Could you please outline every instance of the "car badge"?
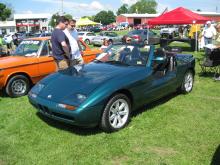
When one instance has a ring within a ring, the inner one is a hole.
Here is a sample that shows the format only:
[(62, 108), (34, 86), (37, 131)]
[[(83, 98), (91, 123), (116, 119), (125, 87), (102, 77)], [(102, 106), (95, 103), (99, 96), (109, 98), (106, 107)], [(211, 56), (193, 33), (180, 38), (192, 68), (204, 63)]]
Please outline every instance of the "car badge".
[(52, 95), (48, 95), (47, 98), (50, 99), (52, 98)]

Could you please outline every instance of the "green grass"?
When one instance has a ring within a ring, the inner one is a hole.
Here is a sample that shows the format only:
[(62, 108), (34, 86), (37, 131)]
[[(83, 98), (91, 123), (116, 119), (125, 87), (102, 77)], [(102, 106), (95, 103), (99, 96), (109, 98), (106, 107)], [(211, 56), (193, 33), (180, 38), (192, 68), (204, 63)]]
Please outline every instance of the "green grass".
[[(113, 164), (125, 164), (174, 165), (207, 165), (211, 163), (214, 154), (220, 143), (220, 133), (219, 129), (220, 123), (220, 82), (213, 82), (212, 75), (204, 76), (200, 76), (200, 69), (197, 63), (194, 89), (189, 95), (181, 95), (173, 94), (151, 105), (146, 106), (134, 113), (128, 126), (124, 129), (118, 132), (110, 134), (106, 134), (97, 128), (86, 129), (72, 126), (47, 119), (39, 115), (36, 110), (29, 104), (26, 96), (14, 99), (6, 97), (0, 97), (0, 165), (13, 164), (29, 165), (32, 164), (46, 165), (51, 164), (72, 164)], [(203, 53), (193, 53), (195, 57), (201, 57)], [(184, 43), (183, 47), (188, 47)]]

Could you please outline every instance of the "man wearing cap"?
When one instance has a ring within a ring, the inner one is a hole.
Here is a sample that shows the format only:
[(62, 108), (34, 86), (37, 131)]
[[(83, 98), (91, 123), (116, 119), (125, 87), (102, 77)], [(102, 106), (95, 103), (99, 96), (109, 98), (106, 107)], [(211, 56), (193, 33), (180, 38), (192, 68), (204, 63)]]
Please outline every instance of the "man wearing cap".
[(204, 36), (204, 39), (205, 45), (210, 44), (212, 44), (212, 42), (216, 34), (216, 29), (211, 25), (211, 21), (207, 21), (206, 23), (206, 27), (204, 29), (202, 33), (202, 36)]

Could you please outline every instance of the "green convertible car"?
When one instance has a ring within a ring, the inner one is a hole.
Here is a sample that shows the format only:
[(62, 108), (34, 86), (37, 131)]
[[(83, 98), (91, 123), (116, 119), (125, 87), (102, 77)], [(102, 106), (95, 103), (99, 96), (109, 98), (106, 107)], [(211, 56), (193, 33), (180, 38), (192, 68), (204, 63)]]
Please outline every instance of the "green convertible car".
[(101, 129), (107, 132), (112, 132), (123, 128), (128, 124), (131, 112), (144, 104), (151, 102), (178, 90), (184, 93), (188, 93), (192, 90), (193, 86), (195, 70), (195, 60), (192, 55), (184, 54), (178, 54), (167, 52), (160, 48), (156, 49), (152, 46), (139, 47), (134, 45), (117, 44), (110, 46), (92, 62), (88, 64), (76, 67), (70, 67), (65, 70), (60, 71), (50, 75), (43, 79), (33, 87), (28, 96), (31, 104), (42, 114), (53, 119), (80, 126), (95, 126), (99, 125)]

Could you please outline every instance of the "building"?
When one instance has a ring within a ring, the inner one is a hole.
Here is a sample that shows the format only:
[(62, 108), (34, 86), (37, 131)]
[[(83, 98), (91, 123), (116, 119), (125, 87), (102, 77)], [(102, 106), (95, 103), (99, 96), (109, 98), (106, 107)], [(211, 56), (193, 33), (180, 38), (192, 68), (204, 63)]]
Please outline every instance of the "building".
[(30, 31), (34, 32), (38, 32), (43, 29), (44, 29), (48, 30), (49, 28), (48, 23), (49, 25), (49, 19), (50, 19), (52, 15), (50, 14), (16, 14), (15, 13), (14, 18), (16, 25), (16, 31), (20, 32), (21, 31), (25, 31), (30, 32)]
[[(161, 14), (139, 14), (133, 13), (135, 14), (122, 14), (116, 17), (116, 23), (119, 24), (123, 22), (128, 22), (130, 24), (134, 25), (143, 24), (147, 24), (148, 20), (152, 19), (153, 18), (157, 17)], [(210, 18), (211, 21), (220, 22), (220, 13), (214, 12), (195, 12), (194, 10), (194, 12), (206, 17)]]
[(144, 24), (146, 24), (148, 20), (159, 16), (161, 14), (139, 14), (133, 13), (135, 14), (122, 14), (116, 17), (116, 23), (119, 24), (123, 22), (126, 22), (133, 25)]
[(14, 14), (13, 21), (0, 21), (0, 34), (7, 34), (11, 32), (20, 32), (24, 31), (29, 32), (38, 32), (43, 29), (48, 30), (50, 30), (49, 23), (50, 18), (53, 16), (50, 14), (44, 13), (46, 14), (41, 13), (43, 14)]
[(194, 11), (194, 12), (203, 16), (206, 17), (210, 18), (211, 21), (220, 22), (220, 13), (214, 12), (202, 12)]

